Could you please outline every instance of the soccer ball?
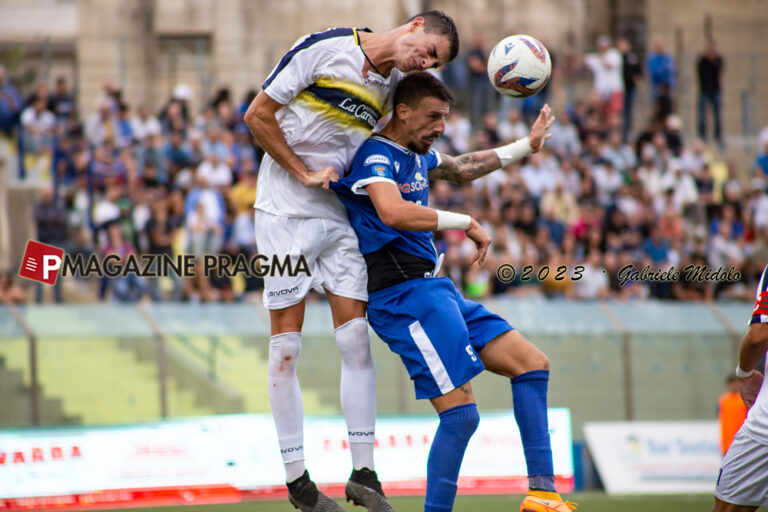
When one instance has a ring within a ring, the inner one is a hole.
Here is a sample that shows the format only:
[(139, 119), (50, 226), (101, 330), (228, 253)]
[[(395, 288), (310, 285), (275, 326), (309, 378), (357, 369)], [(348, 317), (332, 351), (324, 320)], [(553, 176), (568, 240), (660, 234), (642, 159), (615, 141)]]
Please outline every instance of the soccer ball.
[(494, 88), (503, 95), (515, 98), (524, 98), (534, 95), (546, 85), (551, 75), (551, 60), (548, 52), (543, 44), (531, 36), (519, 34), (506, 37), (493, 48), (488, 59), (488, 76)]

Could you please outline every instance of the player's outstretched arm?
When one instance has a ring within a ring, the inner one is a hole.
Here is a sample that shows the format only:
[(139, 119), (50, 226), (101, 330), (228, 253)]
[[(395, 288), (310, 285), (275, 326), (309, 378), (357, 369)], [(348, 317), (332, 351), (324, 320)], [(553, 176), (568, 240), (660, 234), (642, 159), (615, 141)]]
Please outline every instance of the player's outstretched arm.
[(386, 225), (399, 229), (411, 231), (429, 231), (449, 229), (458, 229), (466, 232), (468, 237), (476, 243), (477, 251), (471, 263), (478, 261), (482, 266), (491, 242), (490, 236), (479, 224), (476, 220), (467, 215), (438, 210), (410, 202), (403, 199), (397, 186), (390, 182), (375, 182), (366, 186), (366, 190), (380, 218)]
[[(768, 349), (768, 324), (756, 323), (751, 325), (741, 342), (739, 357), (739, 365), (737, 371), (737, 377), (739, 377), (739, 388), (742, 398), (747, 406), (751, 408), (762, 385), (763, 375), (758, 371), (754, 371), (755, 367), (765, 354)], [(739, 375), (738, 370), (750, 375), (747, 376), (743, 373)]]
[(338, 181), (338, 176), (334, 169), (330, 167), (312, 172), (308, 169), (299, 156), (295, 154), (287, 144), (274, 114), (284, 106), (273, 99), (262, 90), (250, 105), (244, 117), (244, 121), (259, 144), (280, 166), (294, 176), (303, 184), (309, 187), (322, 187), (327, 189), (329, 181)]
[(532, 127), (530, 134), (526, 137), (510, 144), (489, 150), (475, 152), (453, 157), (440, 153), (441, 164), (430, 171), (428, 176), (432, 179), (440, 179), (464, 184), (510, 164), (542, 149), (545, 141), (551, 136), (547, 132), (554, 122), (555, 118), (551, 114), (551, 108), (545, 104)]

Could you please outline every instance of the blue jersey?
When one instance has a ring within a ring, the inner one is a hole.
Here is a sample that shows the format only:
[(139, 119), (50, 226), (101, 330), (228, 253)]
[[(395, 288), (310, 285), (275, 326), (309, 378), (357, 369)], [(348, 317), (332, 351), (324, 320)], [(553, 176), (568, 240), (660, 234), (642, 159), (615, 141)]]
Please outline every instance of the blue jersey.
[(339, 181), (331, 183), (331, 188), (335, 191), (347, 210), (351, 224), (357, 234), (362, 254), (368, 254), (379, 250), (384, 246), (389, 244), (412, 255), (434, 262), (437, 258), (432, 231), (407, 231), (387, 226), (380, 218), (365, 189), (367, 185), (376, 182), (389, 182), (396, 185), (404, 199), (420, 205), (428, 205), (429, 187), (428, 172), (440, 164), (439, 154), (431, 148), (426, 155), (419, 155), (380, 135), (374, 135), (365, 142), (357, 152), (348, 175)]

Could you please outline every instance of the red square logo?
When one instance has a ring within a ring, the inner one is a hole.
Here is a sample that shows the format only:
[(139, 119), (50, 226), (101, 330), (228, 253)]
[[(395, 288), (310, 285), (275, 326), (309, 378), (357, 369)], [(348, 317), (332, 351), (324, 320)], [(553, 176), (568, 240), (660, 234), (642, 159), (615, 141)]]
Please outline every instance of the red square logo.
[(57, 247), (29, 240), (27, 245), (19, 272), (19, 276), (25, 278), (45, 283), (51, 285), (55, 284), (63, 258), (64, 250)]

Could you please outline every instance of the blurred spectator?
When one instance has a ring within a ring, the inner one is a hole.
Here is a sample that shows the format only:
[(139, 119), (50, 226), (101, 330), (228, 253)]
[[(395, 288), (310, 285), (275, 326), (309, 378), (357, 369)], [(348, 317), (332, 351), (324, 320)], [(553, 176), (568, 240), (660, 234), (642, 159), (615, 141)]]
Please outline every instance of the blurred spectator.
[(471, 138), (472, 128), (471, 122), (459, 108), (452, 108), (447, 121), (444, 134), (450, 140), (451, 149), (454, 154), (463, 154), (469, 152), (469, 146)]
[(707, 104), (711, 105), (714, 117), (714, 137), (721, 149), (724, 145), (721, 130), (721, 90), (720, 77), (724, 68), (724, 62), (722, 58), (717, 52), (714, 41), (710, 38), (706, 44), (706, 48), (704, 54), (700, 56), (697, 67), (699, 88), (698, 109), (698, 127), (699, 135), (703, 140), (707, 139), (706, 117)]
[(110, 98), (104, 97), (98, 101), (97, 112), (93, 113), (86, 123), (85, 128), (85, 134), (90, 144), (95, 147), (101, 146), (106, 143), (115, 146), (119, 135), (115, 121), (112, 106), (113, 104)]
[(674, 58), (665, 49), (664, 39), (657, 35), (653, 40), (653, 50), (647, 55), (646, 66), (652, 95), (651, 99), (654, 104), (662, 93), (661, 86), (666, 86), (666, 94), (671, 95), (676, 83), (676, 78), (677, 70)]
[(674, 112), (674, 106), (670, 86), (665, 83), (660, 83), (656, 92), (653, 106), (654, 110), (654, 114), (653, 119), (663, 125), (666, 121), (667, 117)]
[(67, 79), (60, 75), (56, 80), (54, 92), (51, 98), (52, 107), (52, 111), (60, 122), (68, 120), (76, 116), (76, 110), (74, 98), (68, 87)]
[(624, 100), (624, 88), (622, 70), (622, 55), (617, 49), (611, 46), (611, 39), (607, 36), (599, 36), (597, 40), (597, 53), (585, 55), (585, 63), (593, 73), (594, 79), (593, 91), (600, 97), (603, 118), (622, 113)]
[(25, 109), (21, 115), (21, 124), (23, 128), (24, 140), (24, 165), (27, 173), (45, 182), (50, 182), (50, 176), (53, 152), (53, 141), (56, 119), (53, 113), (46, 109), (47, 97), (37, 96), (33, 104)]
[(615, 169), (623, 175), (628, 175), (631, 170), (635, 167), (637, 162), (634, 152), (630, 146), (622, 141), (622, 137), (620, 131), (612, 131), (609, 135), (607, 142), (602, 152), (602, 158), (611, 163)]
[(593, 250), (588, 253), (587, 258), (583, 265), (584, 267), (581, 279), (573, 283), (573, 287), (574, 295), (582, 300), (595, 300), (608, 298), (610, 290), (608, 274), (607, 270), (601, 265), (601, 253), (597, 250)]
[(485, 43), (483, 33), (477, 32), (473, 37), (471, 46), (467, 54), (467, 65), (469, 72), (469, 85), (471, 101), (470, 110), (470, 118), (473, 124), (479, 124), (484, 114), (489, 111), (489, 106), (492, 89), (488, 79), (487, 68), (487, 63), (488, 53), (485, 48)]
[(761, 133), (758, 139), (761, 150), (757, 155), (755, 161), (755, 172), (761, 177), (768, 179), (768, 126)]
[(563, 161), (568, 161), (573, 157), (581, 154), (581, 144), (577, 127), (572, 123), (570, 115), (568, 111), (564, 109), (556, 118), (555, 122), (550, 129), (551, 138), (547, 143), (547, 147), (551, 148)]
[(13, 273), (9, 271), (0, 273), (0, 303), (9, 303), (22, 304), (26, 302), (26, 293), (21, 287), (13, 282)]
[(118, 106), (116, 122), (118, 133), (117, 139), (118, 149), (124, 148), (130, 145), (133, 141), (134, 137), (133, 130), (129, 114), (130, 107), (124, 103), (120, 103)]
[[(124, 276), (122, 275), (112, 278), (105, 278), (107, 282), (107, 288), (112, 287), (112, 300), (115, 302), (138, 302), (145, 294), (149, 294), (150, 290), (143, 278), (140, 277), (133, 273), (128, 273)], [(116, 265), (125, 265), (127, 257), (138, 254), (135, 248), (131, 243), (123, 239), (121, 228), (118, 223), (114, 222), (108, 226), (107, 231), (108, 242), (103, 251), (103, 256), (115, 255), (118, 257), (115, 262)]]
[(0, 65), (0, 142), (11, 138), (13, 129), (17, 122), (19, 113), (21, 112), (23, 105), (20, 95), (14, 86), (10, 84), (7, 77), (5, 68)]
[(498, 135), (502, 143), (507, 143), (521, 139), (528, 135), (529, 130), (528, 125), (523, 122), (520, 110), (514, 109), (510, 109), (507, 114), (507, 118), (501, 121), (498, 125)]
[(218, 152), (212, 151), (207, 156), (203, 162), (197, 167), (196, 176), (199, 179), (204, 179), (210, 186), (222, 189), (232, 184), (232, 171), (226, 162), (221, 161)]
[(718, 232), (711, 238), (707, 262), (715, 270), (719, 268), (726, 269), (732, 261), (741, 262), (744, 258), (744, 253), (739, 243), (732, 238), (732, 225), (723, 221), (718, 226)]
[(158, 119), (154, 116), (150, 115), (149, 110), (146, 105), (143, 104), (138, 107), (138, 115), (131, 120), (131, 127), (134, 139), (140, 142), (144, 142), (147, 138), (152, 136), (161, 135), (161, 127)]
[(540, 153), (536, 153), (529, 156), (528, 161), (522, 168), (520, 172), (526, 188), (528, 192), (537, 203), (545, 191), (554, 189), (556, 184), (556, 177), (550, 168), (543, 163), (543, 155)]
[(214, 188), (202, 177), (197, 177), (198, 187), (194, 188), (188, 195), (185, 206), (185, 231), (187, 235), (189, 252), (199, 257), (205, 254), (217, 254), (223, 245), (224, 227), (224, 221), (226, 210), (224, 199), (220, 192)]
[(642, 76), (642, 67), (638, 56), (632, 50), (629, 40), (625, 38), (619, 38), (617, 41), (617, 48), (622, 56), (622, 80), (624, 87), (623, 120), (621, 133), (623, 142), (627, 142), (632, 127), (634, 102), (636, 87)]
[(720, 434), (720, 450), (723, 455), (726, 453), (734, 438), (747, 416), (748, 409), (743, 401), (739, 392), (738, 378), (734, 375), (729, 375), (726, 381), (726, 392), (721, 395), (718, 400), (717, 409)]
[[(53, 186), (47, 186), (42, 189), (40, 198), (35, 207), (35, 217), (37, 232), (37, 241), (68, 250), (70, 239), (67, 232), (67, 211), (56, 203)], [(62, 303), (61, 284), (61, 279), (57, 279), (53, 289), (55, 302)], [(42, 302), (43, 283), (36, 283), (36, 303)]]

